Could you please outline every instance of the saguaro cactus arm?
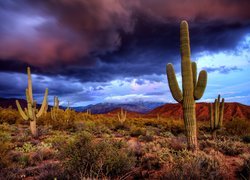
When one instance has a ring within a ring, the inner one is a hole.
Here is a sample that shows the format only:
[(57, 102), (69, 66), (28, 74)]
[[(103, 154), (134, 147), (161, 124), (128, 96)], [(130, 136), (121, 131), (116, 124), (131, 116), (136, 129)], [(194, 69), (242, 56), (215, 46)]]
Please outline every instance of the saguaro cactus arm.
[(197, 79), (197, 66), (195, 62), (192, 62), (192, 67), (193, 81), (193, 87), (195, 88), (196, 87)]
[(175, 73), (174, 69), (172, 64), (167, 64), (167, 69), (166, 67), (167, 72), (167, 76), (170, 90), (173, 97), (177, 102), (181, 102), (183, 99), (182, 93), (179, 87)]
[(194, 93), (195, 100), (199, 100), (203, 95), (206, 88), (207, 80), (207, 72), (204, 70), (202, 70), (199, 74), (197, 85), (196, 85)]
[(16, 104), (19, 112), (22, 117), (24, 120), (28, 120), (29, 118), (28, 117), (22, 109), (22, 108), (18, 100), (16, 100)]
[(48, 88), (46, 88), (44, 98), (41, 106), (40, 109), (36, 115), (37, 119), (39, 117), (44, 113), (47, 101), (48, 92)]

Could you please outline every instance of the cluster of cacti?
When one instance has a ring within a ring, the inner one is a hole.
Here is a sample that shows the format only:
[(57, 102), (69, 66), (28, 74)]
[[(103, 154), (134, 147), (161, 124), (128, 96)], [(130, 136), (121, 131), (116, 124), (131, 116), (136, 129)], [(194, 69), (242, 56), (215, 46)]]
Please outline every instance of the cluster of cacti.
[(224, 99), (223, 97), (221, 103), (220, 100), (220, 96), (219, 94), (217, 99), (215, 99), (214, 103), (211, 103), (210, 106), (210, 126), (212, 133), (214, 139), (216, 136), (216, 131), (221, 128), (223, 123), (224, 107)]
[(169, 86), (173, 97), (176, 101), (182, 104), (184, 121), (186, 132), (188, 148), (194, 150), (198, 149), (197, 140), (196, 114), (195, 111), (195, 100), (199, 100), (202, 96), (205, 90), (207, 82), (207, 74), (204, 70), (199, 73), (198, 82), (197, 79), (197, 68), (196, 63), (191, 61), (190, 56), (190, 44), (189, 37), (188, 24), (186, 21), (182, 21), (180, 27), (180, 44), (181, 58), (182, 86), (182, 92), (180, 89), (176, 77), (174, 69), (172, 64), (167, 64), (167, 74)]
[(46, 87), (44, 98), (41, 106), (39, 110), (36, 107), (36, 102), (33, 98), (32, 85), (32, 81), (31, 76), (30, 67), (27, 68), (28, 80), (28, 88), (26, 89), (26, 93), (27, 107), (23, 112), (23, 110), (18, 100), (16, 100), (16, 104), (19, 112), (23, 119), (31, 121), (30, 122), (30, 126), (31, 132), (34, 137), (36, 137), (38, 134), (36, 126), (36, 121), (46, 110), (47, 98), (48, 94), (48, 90)]
[(127, 112), (125, 110), (124, 111), (122, 107), (121, 110), (118, 114), (118, 119), (121, 124), (124, 124), (125, 120), (126, 122)]

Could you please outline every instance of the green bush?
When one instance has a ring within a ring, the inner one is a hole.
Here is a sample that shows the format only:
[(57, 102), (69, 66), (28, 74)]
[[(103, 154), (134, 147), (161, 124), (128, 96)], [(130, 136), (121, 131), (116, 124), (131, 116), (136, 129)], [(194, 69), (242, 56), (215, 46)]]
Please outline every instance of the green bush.
[(65, 162), (65, 167), (69, 174), (77, 178), (81, 177), (82, 178), (96, 178), (111, 177), (115, 177), (123, 174), (127, 172), (133, 168), (135, 163), (135, 158), (131, 151), (127, 149), (127, 148), (123, 143), (109, 140), (105, 140), (105, 139), (100, 142), (94, 140), (92, 136), (88, 132), (83, 132), (77, 136), (73, 142), (67, 147), (63, 153), (63, 157), (67, 159)]
[(15, 150), (23, 153), (28, 153), (33, 152), (37, 150), (37, 147), (30, 143), (31, 142), (28, 142), (24, 143), (22, 147), (16, 147)]

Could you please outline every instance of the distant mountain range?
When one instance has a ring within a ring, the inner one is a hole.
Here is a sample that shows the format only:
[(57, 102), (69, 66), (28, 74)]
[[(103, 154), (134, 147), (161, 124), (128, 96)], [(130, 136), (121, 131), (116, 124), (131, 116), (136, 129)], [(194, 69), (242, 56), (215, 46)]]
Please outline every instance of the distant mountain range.
[[(104, 114), (114, 110), (118, 108), (122, 108), (128, 111), (134, 112), (143, 113), (143, 114), (148, 112), (155, 108), (160, 106), (164, 104), (165, 103), (155, 102), (135, 102), (133, 103), (100, 103), (93, 105), (89, 105), (84, 107), (80, 107), (83, 109), (80, 111), (85, 111), (90, 110), (94, 114)], [(76, 108), (79, 110), (80, 110), (80, 108)]]
[[(170, 117), (175, 118), (182, 118), (182, 113), (183, 113), (182, 109), (181, 104), (171, 104), (167, 103), (167, 104), (156, 102), (137, 102), (133, 103), (124, 103), (120, 104), (114, 103), (101, 103), (93, 105), (90, 105), (82, 107), (71, 107), (79, 112), (83, 112), (91, 109), (91, 114), (99, 114), (116, 115), (120, 110), (122, 108), (128, 112), (128, 117), (139, 117), (156, 118), (158, 115), (165, 118)], [(225, 103), (224, 120), (230, 120), (235, 117), (237, 117), (250, 120), (250, 106), (245, 105), (238, 103)], [(196, 111), (197, 119), (202, 121), (210, 119), (209, 109), (210, 103), (196, 103)], [(15, 100), (17, 99), (10, 99), (0, 98), (0, 106), (4, 108), (11, 106), (16, 109)], [(26, 101), (21, 99), (20, 102), (21, 106), (26, 107)], [(60, 107), (64, 109), (66, 107)]]
[[(163, 105), (165, 103), (157, 102), (136, 102), (134, 103), (100, 103), (92, 105), (75, 107), (70, 107), (73, 109), (78, 112), (83, 112), (89, 110), (94, 114), (104, 114), (109, 112), (118, 108), (122, 108), (128, 111), (142, 113), (146, 113), (159, 106)], [(16, 108), (15, 100), (17, 99), (12, 98), (6, 99), (8, 98), (0, 98), (0, 107), (7, 108), (10, 106), (12, 106), (15, 110)], [(20, 99), (18, 99), (22, 107), (26, 107), (26, 100)], [(62, 109), (66, 109), (66, 107), (60, 106)], [(38, 108), (40, 105), (41, 104), (38, 104)]]

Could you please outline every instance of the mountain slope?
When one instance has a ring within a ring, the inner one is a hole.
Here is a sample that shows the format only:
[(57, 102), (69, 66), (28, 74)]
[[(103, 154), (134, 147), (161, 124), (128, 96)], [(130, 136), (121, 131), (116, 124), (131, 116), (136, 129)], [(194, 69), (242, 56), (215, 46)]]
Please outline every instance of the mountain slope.
[[(245, 105), (238, 103), (225, 103), (224, 118), (226, 120), (230, 120), (234, 117), (237, 117), (245, 119), (250, 119), (250, 106)], [(182, 118), (182, 113), (183, 113), (182, 109), (181, 104), (166, 104), (164, 105), (163, 105), (154, 109), (145, 115), (147, 116), (145, 117), (157, 117), (157, 114), (161, 115), (163, 117), (169, 117), (178, 118)], [(210, 116), (209, 109), (210, 104), (208, 103), (197, 103), (196, 106), (196, 111), (197, 119), (200, 120), (209, 120)]]
[(153, 102), (137, 102), (133, 103), (124, 103), (120, 104), (116, 103), (99, 103), (94, 105), (90, 105), (85, 107), (82, 107), (82, 111), (85, 111), (89, 109), (94, 114), (104, 114), (112, 111), (118, 108), (123, 108), (123, 109), (128, 111), (142, 113), (146, 113), (157, 107), (161, 105), (163, 105), (163, 103)]

